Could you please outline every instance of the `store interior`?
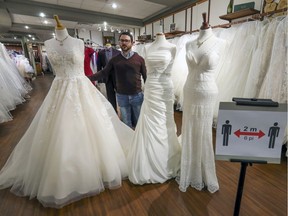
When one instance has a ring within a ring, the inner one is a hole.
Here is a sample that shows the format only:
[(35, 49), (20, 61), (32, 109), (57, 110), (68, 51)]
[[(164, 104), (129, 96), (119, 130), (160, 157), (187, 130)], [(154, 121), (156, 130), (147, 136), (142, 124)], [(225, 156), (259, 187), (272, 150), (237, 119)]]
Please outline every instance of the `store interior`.
[[(0, 94), (0, 132), (3, 136), (2, 142), (6, 145), (0, 167), (4, 166), (9, 155), (29, 125), (45, 97), (56, 74), (47, 56), (45, 41), (55, 38), (56, 14), (71, 37), (83, 40), (86, 49), (90, 51), (88, 63), (93, 74), (97, 73), (97, 58), (99, 52), (106, 49), (108, 45), (120, 50), (119, 36), (123, 32), (130, 32), (134, 39), (132, 50), (145, 59), (147, 55), (146, 50), (157, 38), (157, 34), (162, 33), (168, 41), (176, 47), (176, 51), (171, 68), (171, 78), (173, 85), (174, 114), (178, 136), (181, 132), (183, 107), (185, 103), (183, 89), (191, 68), (187, 63), (187, 43), (198, 39), (201, 26), (206, 18), (215, 36), (225, 42), (223, 54), (219, 59), (215, 81), (218, 87), (218, 94), (213, 113), (213, 123), (211, 127), (213, 134), (213, 147), (216, 152), (217, 136), (221, 135), (218, 119), (221, 113), (218, 106), (222, 103), (233, 103), (232, 98), (264, 99), (278, 103), (286, 109), (286, 122), (279, 124), (280, 133), (277, 157), (266, 164), (249, 162), (247, 170), (248, 179), (244, 189), (243, 202), (239, 215), (287, 215), (287, 209), (287, 78), (287, 24), (287, 1), (279, 0), (224, 0), (220, 1), (214, 0), (127, 0), (123, 1), (101, 0), (0, 0), (0, 81), (4, 80), (0, 86), (3, 90)], [(27, 215), (171, 215), (231, 215), (237, 206), (234, 202), (241, 179), (239, 178), (244, 168), (243, 162), (233, 163), (222, 156), (215, 162), (220, 181), (220, 193), (210, 194), (207, 190), (203, 192), (188, 189), (187, 193), (178, 192), (177, 181), (171, 180), (164, 184), (148, 185), (138, 187), (126, 181), (116, 194), (119, 198), (114, 201), (113, 190), (108, 190), (94, 198), (88, 198), (59, 210), (44, 208), (35, 201), (31, 202), (27, 198), (23, 201), (10, 195), (8, 190), (0, 190), (0, 201), (0, 216), (20, 214)], [(4, 132), (15, 126), (13, 124), (23, 125), (23, 129), (19, 130), (14, 137)], [(101, 84), (94, 82), (95, 87), (107, 98), (106, 91)], [(17, 206), (23, 210), (13, 210), (13, 202), (18, 202)], [(162, 195), (167, 197), (167, 202), (174, 210), (167, 206)], [(250, 131), (257, 130), (258, 126), (251, 126)], [(265, 111), (279, 112), (269, 108)], [(26, 118), (24, 113), (31, 109)], [(275, 199), (270, 205), (268, 199)], [(230, 199), (226, 207), (222, 202), (226, 202)], [(41, 91), (40, 96), (34, 91)], [(225, 184), (221, 192), (221, 184)], [(102, 204), (93, 209), (93, 205), (97, 205)], [(224, 198), (226, 192), (229, 198)], [(2, 85), (7, 78), (7, 83)]]

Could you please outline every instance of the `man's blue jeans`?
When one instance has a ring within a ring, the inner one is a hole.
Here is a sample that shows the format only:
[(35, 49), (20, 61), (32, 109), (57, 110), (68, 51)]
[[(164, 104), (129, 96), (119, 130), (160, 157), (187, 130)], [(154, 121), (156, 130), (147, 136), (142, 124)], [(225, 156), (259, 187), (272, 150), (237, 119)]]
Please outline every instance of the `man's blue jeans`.
[(141, 92), (134, 95), (125, 95), (117, 93), (116, 92), (117, 102), (120, 108), (121, 116), (122, 121), (127, 125), (132, 128), (132, 114), (134, 115), (133, 118), (133, 119), (135, 122), (135, 127), (138, 120), (140, 114), (141, 106), (143, 102), (144, 97), (143, 92)]

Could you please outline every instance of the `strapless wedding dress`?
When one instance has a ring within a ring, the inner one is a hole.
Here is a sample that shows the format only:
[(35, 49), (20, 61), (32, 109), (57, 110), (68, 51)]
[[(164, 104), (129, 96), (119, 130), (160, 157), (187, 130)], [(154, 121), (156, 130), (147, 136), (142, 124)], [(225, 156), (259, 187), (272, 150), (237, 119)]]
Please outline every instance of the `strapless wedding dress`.
[(180, 165), (180, 146), (176, 134), (176, 128), (174, 119), (173, 102), (173, 84), (171, 78), (171, 69), (173, 62), (170, 50), (163, 50), (148, 52), (145, 57), (145, 61), (147, 70), (147, 79), (145, 84), (144, 97), (144, 101), (141, 108), (141, 112), (137, 124), (134, 137), (128, 153), (129, 180), (134, 184), (157, 183), (162, 183), (171, 178), (175, 177)]
[(45, 207), (52, 207), (59, 208), (81, 198), (97, 194), (107, 188), (117, 188), (121, 186), (122, 179), (128, 176), (127, 164), (122, 146), (131, 141), (134, 131), (120, 121), (111, 105), (84, 74), (84, 43), (76, 49), (68, 49), (61, 54), (56, 51), (51, 47), (46, 47), (49, 59), (56, 73), (56, 77), (53, 82), (51, 88), (28, 129), (13, 151), (8, 160), (0, 172), (0, 189), (11, 187), (11, 191), (16, 194), (22, 196), (36, 197)]

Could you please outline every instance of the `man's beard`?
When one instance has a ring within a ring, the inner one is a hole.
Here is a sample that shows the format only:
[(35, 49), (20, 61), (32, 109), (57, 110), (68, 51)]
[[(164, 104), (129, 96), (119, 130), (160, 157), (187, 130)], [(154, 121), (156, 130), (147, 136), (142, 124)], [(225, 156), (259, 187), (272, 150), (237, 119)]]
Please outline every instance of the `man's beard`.
[(129, 46), (121, 46), (122, 51), (127, 51), (131, 49)]

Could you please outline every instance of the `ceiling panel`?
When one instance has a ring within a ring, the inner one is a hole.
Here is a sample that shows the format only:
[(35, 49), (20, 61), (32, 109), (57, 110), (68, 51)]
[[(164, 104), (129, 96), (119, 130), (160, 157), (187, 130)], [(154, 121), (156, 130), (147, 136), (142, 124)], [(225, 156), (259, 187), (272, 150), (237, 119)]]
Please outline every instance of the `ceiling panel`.
[[(121, 29), (140, 27), (144, 26), (144, 22), (162, 14), (166, 11), (171, 10), (171, 5), (175, 6), (175, 10), (177, 9), (177, 5), (185, 3), (190, 4), (197, 0), (192, 0), (188, 1), (184, 0), (0, 0), (0, 1), (5, 3), (6, 8), (10, 15), (12, 22), (12, 27), (10, 31), (26, 32), (25, 25), (31, 25), (29, 32), (37, 32), (39, 40), (42, 41), (46, 40), (45, 35), (46, 30), (48, 36), (53, 30), (54, 32), (55, 22), (53, 15), (57, 14), (59, 17), (63, 25), (72, 30), (79, 28), (86, 28), (90, 30), (97, 30), (98, 26), (102, 26), (104, 21), (111, 25)], [(112, 6), (113, 1), (118, 4), (118, 8), (113, 10)], [(47, 16), (44, 18), (38, 17), (40, 12), (44, 12)], [(45, 21), (49, 22), (46, 24), (43, 22)]]

